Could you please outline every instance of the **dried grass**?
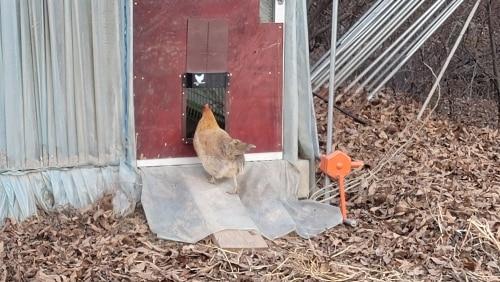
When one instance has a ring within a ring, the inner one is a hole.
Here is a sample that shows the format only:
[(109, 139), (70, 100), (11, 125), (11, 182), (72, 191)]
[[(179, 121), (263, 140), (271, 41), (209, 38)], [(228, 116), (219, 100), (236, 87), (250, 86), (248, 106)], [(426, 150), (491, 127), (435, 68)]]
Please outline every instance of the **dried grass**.
[[(310, 240), (301, 239), (293, 234), (268, 243), (270, 248), (263, 250), (228, 251), (218, 248), (208, 239), (193, 245), (176, 243), (157, 239), (149, 230), (145, 217), (140, 207), (129, 217), (117, 220), (104, 204), (81, 212), (72, 210), (63, 212), (44, 214), (21, 223), (8, 221), (0, 230), (0, 281), (162, 281), (230, 281), (234, 280), (283, 281), (500, 281), (499, 249), (500, 231), (500, 148), (498, 130), (466, 126), (438, 118), (430, 120), (415, 137), (411, 145), (407, 147), (382, 169), (373, 174), (376, 164), (394, 148), (400, 147), (409, 135), (399, 135), (409, 121), (414, 119), (418, 106), (415, 102), (383, 97), (358, 112), (365, 118), (372, 121), (373, 127), (360, 126), (341, 116), (337, 118), (336, 142), (339, 148), (348, 152), (356, 159), (363, 159), (372, 171), (358, 172), (349, 180), (354, 184), (348, 194), (349, 214), (359, 222), (357, 229), (340, 225)], [(320, 129), (325, 129), (325, 120), (319, 115), (318, 122)], [(320, 138), (323, 146), (325, 139), (322, 130)], [(317, 99), (319, 109), (325, 105)], [(361, 103), (353, 102), (349, 107)]]

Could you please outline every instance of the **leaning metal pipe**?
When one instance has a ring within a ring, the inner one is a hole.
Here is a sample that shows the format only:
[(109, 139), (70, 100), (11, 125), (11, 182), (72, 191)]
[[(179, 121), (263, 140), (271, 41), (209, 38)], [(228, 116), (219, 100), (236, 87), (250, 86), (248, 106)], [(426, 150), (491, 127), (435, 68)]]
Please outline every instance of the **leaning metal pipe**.
[[(382, 74), (375, 80), (370, 84), (368, 88), (371, 89), (375, 88), (375, 90), (371, 91), (368, 100), (372, 99), (375, 94), (383, 87), (388, 80), (392, 78), (395, 74), (410, 58), (426, 41), (441, 25), (458, 7), (464, 0), (456, 0), (452, 5), (452, 6), (447, 9), (444, 14), (435, 20), (432, 25), (425, 29), (424, 33), (420, 36), (415, 44), (411, 44), (412, 48), (408, 51), (403, 52), (404, 59), (387, 75)], [(385, 78), (376, 87), (375, 86), (376, 81), (381, 78)], [(360, 86), (357, 91), (359, 91), (363, 88)], [(400, 56), (398, 59), (402, 57)]]
[[(377, 19), (375, 16), (379, 13), (378, 9), (373, 9), (373, 11), (376, 11), (376, 15), (369, 15), (371, 16), (366, 18), (366, 23), (360, 24), (359, 25), (360, 28), (356, 28), (348, 32), (345, 37), (349, 37), (347, 38), (343, 37), (344, 43), (342, 44), (337, 43), (337, 57), (339, 57), (339, 52), (342, 52), (348, 48), (352, 44), (352, 40), (357, 40), (359, 36), (359, 32), (365, 30), (368, 26), (372, 25), (373, 19)], [(330, 51), (329, 49), (313, 67), (311, 78), (311, 82), (313, 86), (317, 84), (318, 78), (324, 76), (328, 77), (328, 71), (330, 58)], [(385, 7), (383, 4), (381, 8)], [(390, 2), (390, 0), (386, 2)], [(316, 91), (317, 89), (313, 90)]]
[[(434, 18), (432, 22), (425, 27), (402, 52), (399, 52), (400, 48), (394, 51), (389, 58), (387, 58), (381, 66), (386, 68), (379, 73), (380, 67), (369, 76), (358, 88), (357, 92), (363, 87), (369, 84), (368, 89), (373, 89), (376, 82), (379, 81), (387, 76), (387, 74), (401, 58), (404, 58), (407, 54), (411, 52), (411, 55), (418, 50), (418, 49), (441, 25), (452, 13), (460, 5), (463, 0), (455, 0), (452, 2)], [(389, 62), (393, 57), (397, 56), (395, 60), (389, 63)], [(415, 45), (418, 45), (417, 49), (414, 48)], [(387, 62), (389, 65), (387, 66)]]
[(448, 56), (447, 59), (442, 67), (440, 72), (434, 83), (430, 92), (417, 116), (417, 119), (420, 120), (428, 104), (432, 98), (436, 90), (439, 86), (439, 83), (444, 75), (445, 72), (463, 38), (480, 4), (481, 0), (477, 0), (466, 21), (459, 35)]
[[(380, 0), (373, 5), (367, 12), (363, 14), (362, 18), (356, 22), (354, 26), (345, 34), (339, 40), (337, 44), (337, 49), (344, 45), (349, 43), (352, 39), (352, 35), (358, 33), (360, 28), (363, 28), (369, 24), (373, 19), (368, 18), (368, 15), (371, 15), (374, 10), (378, 10), (381, 6), (380, 6), (384, 1), (388, 2), (392, 0)], [(311, 80), (313, 81), (321, 71), (328, 67), (329, 63), (330, 50), (328, 50), (312, 67)]]
[[(343, 42), (341, 45), (337, 44), (337, 52), (342, 52), (352, 45), (355, 41), (359, 39), (361, 32), (364, 32), (368, 27), (372, 26), (375, 20), (379, 19), (380, 10), (384, 8), (393, 3), (393, 0), (386, 0), (385, 2), (381, 2), (382, 5), (378, 5), (372, 9), (369, 10), (370, 13), (365, 17), (365, 22), (359, 23), (357, 27), (352, 29), (346, 34), (346, 38), (342, 38)], [(322, 57), (318, 63), (313, 66), (312, 79), (310, 79), (314, 82), (319, 74), (324, 75), (326, 71), (326, 74), (328, 76), (330, 49)]]
[(402, 0), (398, 1), (389, 1), (386, 3), (382, 3), (382, 5), (378, 8), (372, 14), (367, 17), (367, 23), (360, 25), (360, 30), (352, 34), (352, 39), (341, 45), (337, 52), (337, 56), (340, 56), (342, 54), (347, 55), (343, 52), (353, 53), (354, 51), (352, 50), (353, 46), (356, 47), (364, 43), (373, 34), (375, 29), (380, 26), (385, 19), (388, 15), (390, 13), (404, 2), (406, 0)]
[(353, 38), (353, 35), (358, 34), (360, 30), (366, 28), (367, 25), (375, 20), (377, 18), (374, 15), (378, 14), (380, 10), (384, 9), (392, 0), (379, 0), (378, 2), (372, 5), (368, 11), (364, 13), (360, 19), (348, 30), (345, 35), (340, 38), (337, 42), (338, 46), (346, 46), (347, 43), (352, 42)]
[(376, 37), (373, 44), (365, 47), (356, 57), (356, 59), (349, 61), (347, 65), (342, 69), (337, 71), (337, 75), (335, 84), (340, 85), (352, 75), (369, 57), (373, 55), (388, 38), (397, 31), (402, 24), (425, 2), (425, 0), (421, 0), (415, 3), (415, 5), (408, 11), (406, 13), (400, 21), (391, 23), (387, 28), (390, 31), (386, 32), (380, 32)]
[[(392, 78), (395, 74), (427, 40), (439, 27), (448, 17), (459, 5), (464, 0), (456, 0), (452, 5), (445, 10), (447, 15), (442, 14), (437, 17), (432, 24), (431, 24), (404, 50), (398, 55), (396, 59), (389, 64), (381, 73), (374, 73), (378, 75), (374, 80), (373, 75), (363, 83), (359, 86), (355, 93), (357, 93), (363, 89), (369, 82), (367, 89), (369, 89), (370, 94), (368, 98), (369, 99), (373, 98), (374, 94), (379, 91), (388, 80)], [(381, 79), (382, 81), (377, 84)]]
[[(368, 45), (373, 41), (372, 37), (376, 34), (378, 30), (385, 27), (386, 22), (391, 22), (390, 18), (396, 14), (404, 2), (403, 0), (399, 2), (395, 2), (396, 4), (390, 7), (381, 16), (380, 14), (380, 19), (370, 26), (365, 30), (357, 34), (357, 38), (348, 46), (344, 47), (348, 49), (346, 51), (341, 53), (337, 49), (338, 55), (336, 68), (341, 67), (349, 59), (354, 55), (361, 49)], [(326, 73), (325, 76), (329, 76)]]
[[(404, 46), (412, 37), (434, 14), (438, 9), (441, 6), (445, 3), (445, 0), (441, 0), (436, 2), (415, 22), (394, 42), (379, 56), (360, 74), (344, 89), (344, 93), (348, 91), (353, 87), (364, 77), (369, 73), (371, 73), (370, 77), (365, 80), (369, 80), (375, 76), (383, 68), (390, 59), (394, 57), (399, 50), (404, 47)], [(378, 63), (387, 56), (392, 50), (393, 51), (382, 63)], [(373, 71), (371, 70), (375, 67), (378, 67)]]
[(361, 51), (377, 42), (383, 34), (395, 24), (402, 22), (402, 18), (407, 14), (410, 8), (415, 1), (407, 1), (405, 5), (403, 1), (401, 6), (395, 6), (385, 18), (381, 19), (380, 23), (376, 26), (374, 26), (372, 31), (369, 37), (365, 38), (365, 40), (360, 42), (360, 44), (349, 50), (349, 53), (345, 55), (338, 59), (336, 68), (341, 68), (341, 66), (356, 58), (355, 55), (361, 53), (357, 50), (361, 50)]
[[(329, 64), (329, 51), (330, 53), (329, 49), (325, 54), (323, 54), (321, 58), (313, 65), (311, 75), (311, 81), (314, 81), (317, 76), (321, 71), (322, 69), (326, 67), (327, 64)], [(328, 59), (328, 63), (327, 61)]]
[[(377, 21), (367, 29), (357, 35), (357, 40), (353, 41), (356, 45), (354, 48), (350, 48), (349, 52), (342, 54), (342, 56), (339, 55), (338, 65), (342, 65), (349, 57), (360, 48), (367, 44), (366, 42), (370, 40), (371, 36), (376, 33), (379, 27), (383, 27), (383, 23), (389, 18), (395, 14), (398, 15), (398, 10), (406, 1), (399, 1), (394, 5), (387, 10), (383, 12)], [(315, 91), (321, 87), (328, 79), (328, 72), (324, 71), (321, 76), (318, 80), (313, 86), (313, 90)], [(400, 20), (402, 16), (399, 16), (394, 19), (389, 21), (389, 23)], [(406, 2), (410, 4), (415, 1), (410, 1)]]

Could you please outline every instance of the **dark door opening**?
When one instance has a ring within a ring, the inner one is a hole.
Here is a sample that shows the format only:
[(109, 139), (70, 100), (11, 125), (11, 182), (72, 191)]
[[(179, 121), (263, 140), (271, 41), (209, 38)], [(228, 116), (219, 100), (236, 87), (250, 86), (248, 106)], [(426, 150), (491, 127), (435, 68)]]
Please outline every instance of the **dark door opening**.
[(187, 144), (192, 143), (192, 141), (197, 124), (202, 115), (202, 107), (206, 104), (210, 105), (218, 124), (222, 129), (226, 129), (227, 124), (226, 120), (228, 92), (230, 73), (186, 73), (183, 77), (183, 141)]

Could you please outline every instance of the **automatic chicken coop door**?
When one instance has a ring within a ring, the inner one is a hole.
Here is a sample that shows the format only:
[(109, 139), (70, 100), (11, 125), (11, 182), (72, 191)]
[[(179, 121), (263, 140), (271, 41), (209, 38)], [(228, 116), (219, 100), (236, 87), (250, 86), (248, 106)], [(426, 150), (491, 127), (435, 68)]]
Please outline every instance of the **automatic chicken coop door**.
[(263, 160), (282, 159), (282, 123), (283, 73), (283, 24), (274, 22), (263, 23), (259, 19), (261, 0), (176, 0), (152, 1), (137, 1), (134, 7), (134, 101), (138, 166), (174, 165), (198, 163), (191, 141), (201, 111), (201, 106), (206, 103), (211, 104), (218, 122), (231, 136), (255, 145), (256, 149), (247, 156), (247, 160)]
[[(283, 20), (277, 23), (274, 19), (283, 19), (285, 6), (281, 0), (143, 0), (134, 3), (134, 105), (137, 157), (142, 177), (142, 204), (151, 229), (162, 238), (194, 243), (209, 234), (218, 234), (229, 229), (246, 230), (253, 229), (271, 240), (295, 230), (304, 237), (309, 237), (339, 223), (338, 208), (296, 200), (301, 175), (295, 166), (283, 160), (283, 122), (282, 118), (283, 96)], [(233, 137), (255, 145), (256, 149), (246, 156), (248, 163), (244, 174), (239, 177), (240, 194), (230, 196), (224, 192), (233, 188), (231, 179), (210, 185), (190, 142), (201, 113), (201, 106), (207, 103), (211, 105), (219, 125)], [(274, 18), (262, 20), (262, 7), (274, 13)], [(231, 239), (238, 237), (232, 232)]]
[(195, 129), (198, 121), (201, 117), (201, 110), (204, 104), (210, 104), (220, 128), (226, 129), (226, 123), (228, 114), (226, 103), (229, 92), (228, 88), (230, 75), (227, 68), (228, 34), (228, 29), (227, 22), (221, 19), (209, 20), (194, 18), (188, 19), (187, 52), (186, 65), (187, 73), (182, 75), (183, 116), (183, 121), (182, 125), (183, 135), (182, 141), (187, 144), (191, 144)]

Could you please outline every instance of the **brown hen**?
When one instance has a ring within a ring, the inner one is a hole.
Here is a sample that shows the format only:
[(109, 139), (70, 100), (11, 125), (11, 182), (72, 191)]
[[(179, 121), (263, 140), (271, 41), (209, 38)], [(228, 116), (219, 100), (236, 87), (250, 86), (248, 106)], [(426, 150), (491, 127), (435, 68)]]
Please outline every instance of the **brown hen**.
[(202, 116), (197, 125), (193, 141), (194, 148), (201, 161), (203, 167), (207, 173), (211, 176), (209, 182), (214, 184), (216, 179), (227, 178), (233, 178), (234, 184), (234, 189), (231, 193), (238, 193), (238, 188), (237, 177), (243, 170), (245, 162), (244, 154), (256, 146), (245, 143), (237, 139), (233, 139), (227, 132), (220, 128), (208, 104), (203, 106)]

